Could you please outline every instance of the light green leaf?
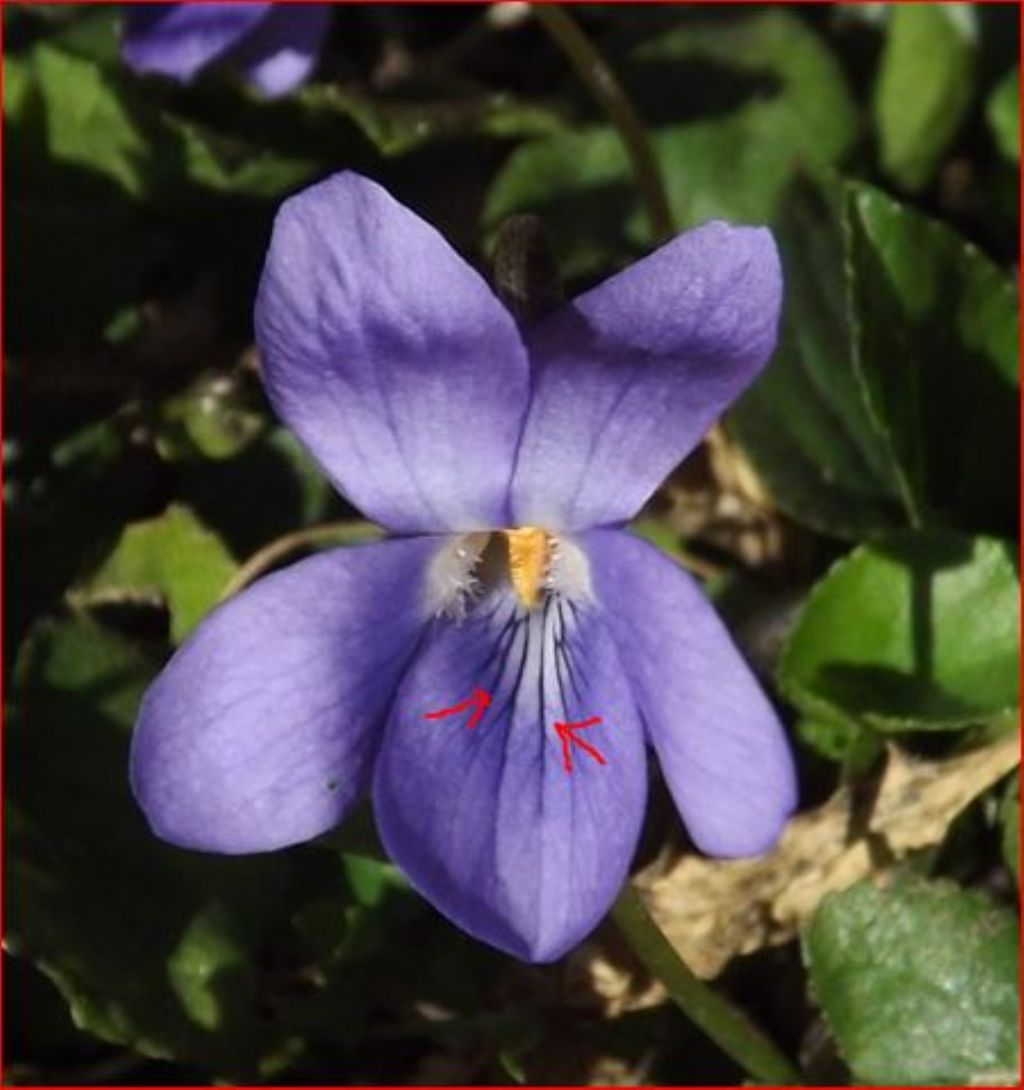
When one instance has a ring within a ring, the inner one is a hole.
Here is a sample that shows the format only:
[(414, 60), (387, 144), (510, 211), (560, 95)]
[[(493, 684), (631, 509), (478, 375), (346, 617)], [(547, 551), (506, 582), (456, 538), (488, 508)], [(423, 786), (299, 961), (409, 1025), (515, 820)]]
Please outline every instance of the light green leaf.
[(40, 43), (34, 50), (33, 71), (45, 114), (49, 151), (55, 161), (74, 165), (109, 177), (133, 197), (140, 197), (147, 189), (147, 167), (151, 153), (146, 134), (120, 98), (113, 81), (99, 64)]
[(164, 402), (160, 409), (160, 419), (156, 437), (157, 448), (163, 458), (174, 460), (199, 454), (209, 459), (225, 459), (235, 456), (266, 430), (266, 416), (250, 404), (245, 386), (233, 375), (210, 372), (201, 375), (183, 391)]
[(865, 184), (848, 185), (846, 211), (849, 304), (854, 325), (854, 357), (877, 428), (888, 445), (903, 503), (913, 524), (953, 525), (960, 529), (1011, 535), (1017, 526), (1018, 307), (1016, 287), (990, 260), (944, 225), (915, 213)]
[(919, 190), (929, 181), (959, 129), (972, 99), (977, 31), (972, 4), (897, 4), (892, 8), (875, 93), (874, 106), (883, 167), (891, 177), (908, 190)]
[[(840, 68), (818, 37), (796, 15), (776, 9), (739, 20), (687, 21), (635, 54), (637, 82), (668, 66), (712, 64), (731, 74), (744, 96), (739, 106), (724, 114), (655, 128), (652, 133), (677, 224), (681, 227), (718, 217), (749, 223), (770, 220), (781, 192), (798, 167), (814, 171), (839, 161), (856, 136), (856, 114)], [(566, 276), (594, 272), (649, 244), (650, 236), (632, 172), (617, 133), (604, 125), (526, 143), (511, 156), (489, 192), (484, 222), (491, 229), (512, 213), (529, 211), (544, 217)], [(762, 77), (772, 82), (772, 92), (750, 91), (749, 82)]]
[(862, 382), (853, 365), (851, 337), (846, 311), (842, 237), (840, 222), (842, 195), (835, 184), (817, 186), (803, 179), (787, 193), (773, 228), (781, 253), (786, 287), (780, 341), (769, 366), (727, 416), (728, 429), (736, 436), (776, 503), (791, 517), (818, 530), (842, 537), (860, 538), (869, 532), (903, 523), (890, 451), (869, 414)]
[(178, 170), (191, 181), (214, 192), (256, 197), (277, 198), (312, 180), (323, 167), (313, 156), (290, 155), (261, 148), (224, 134), (207, 129), (197, 123), (167, 112), (162, 117), (167, 135), (177, 144), (175, 155)]
[(883, 892), (866, 882), (824, 899), (803, 939), (803, 949), (814, 994), (858, 1083), (890, 1085), (1016, 1085), (1018, 1062), (1018, 944), (1015, 917), (980, 894), (966, 892), (950, 884), (906, 880)]
[(987, 121), (998, 146), (1004, 156), (1013, 161), (1020, 161), (1020, 94), (1019, 81), (1020, 71), (1019, 66), (1012, 69), (996, 87), (989, 97), (986, 110)]
[(839, 719), (881, 731), (958, 728), (1003, 715), (1019, 706), (1018, 653), (1018, 587), (1012, 549), (1001, 541), (946, 533), (902, 531), (857, 548), (835, 564), (814, 589), (791, 634), (780, 663), (780, 680), (787, 697), (811, 718)]
[(15, 711), (7, 726), (10, 819), (8, 825), (10, 877), (7, 910), (8, 940), (16, 952), (33, 960), (59, 987), (79, 1028), (152, 1057), (169, 1057), (224, 1075), (252, 1079), (263, 1060), (281, 1046), (281, 1031), (259, 1017), (257, 999), (265, 985), (256, 958), (284, 924), (283, 857), (217, 858), (166, 847), (152, 835), (127, 786), (128, 737), (143, 692), (157, 665), (130, 643), (82, 617), (38, 625), (26, 642), (16, 668)]
[(238, 566), (217, 536), (201, 524), (189, 508), (173, 503), (161, 516), (128, 525), (111, 553), (100, 567), (76, 593), (84, 603), (157, 596), (165, 602), (171, 617), (171, 638), (176, 643), (181, 642), (216, 603)]

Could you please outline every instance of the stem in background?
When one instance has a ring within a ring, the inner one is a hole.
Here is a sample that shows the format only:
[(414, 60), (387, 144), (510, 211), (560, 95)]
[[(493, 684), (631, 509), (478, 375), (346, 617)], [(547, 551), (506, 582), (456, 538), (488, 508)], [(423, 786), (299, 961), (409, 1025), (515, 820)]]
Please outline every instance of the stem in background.
[(646, 129), (620, 82), (604, 58), (561, 5), (543, 2), (532, 5), (536, 16), (568, 59), (616, 128), (626, 148), (645, 202), (655, 243), (662, 242), (674, 233), (674, 224), (658, 160)]
[(252, 555), (238, 570), (222, 592), (220, 600), (224, 601), (236, 594), (273, 567), (287, 556), (304, 548), (333, 542), (352, 544), (373, 541), (382, 535), (380, 529), (370, 522), (352, 520), (303, 528), (275, 539)]
[(664, 986), (672, 999), (688, 1018), (758, 1082), (784, 1086), (799, 1086), (802, 1080), (799, 1073), (786, 1057), (740, 1010), (698, 978), (683, 962), (649, 914), (632, 885), (627, 882), (612, 911), (612, 916), (632, 950), (644, 965)]

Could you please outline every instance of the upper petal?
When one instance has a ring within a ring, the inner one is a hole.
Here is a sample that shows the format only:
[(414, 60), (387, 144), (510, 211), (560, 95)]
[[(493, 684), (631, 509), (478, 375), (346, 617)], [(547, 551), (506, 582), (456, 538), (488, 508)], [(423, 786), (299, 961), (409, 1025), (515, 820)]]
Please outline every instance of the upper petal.
[[(462, 624), (439, 620), (402, 683), (377, 764), (373, 788), (376, 818), (385, 846), (413, 884), (443, 913), (469, 933), (517, 957), (533, 961), (552, 961), (583, 939), (601, 919), (626, 878), (644, 811), (646, 772), (642, 728), (610, 638), (595, 611), (577, 614), (574, 607), (549, 603), (546, 609), (525, 615), (507, 595), (487, 600)], [(466, 714), (428, 721), (423, 714), (460, 703), (478, 688), (493, 698), (476, 727), (466, 728)], [(567, 771), (556, 722), (582, 722), (597, 715), (602, 721), (576, 732), (602, 760), (569, 743), (572, 771)]]
[(616, 530), (597, 530), (584, 535), (585, 547), (591, 560), (596, 593), (603, 604), (668, 785), (695, 844), (708, 854), (728, 857), (758, 854), (771, 848), (796, 804), (796, 781), (791, 753), (783, 730), (772, 707), (715, 612), (691, 577), (647, 543)]
[(774, 349), (781, 298), (781, 274), (775, 243), (767, 229), (739, 227), (714, 222), (681, 235), (641, 261), (558, 310), (536, 326), (528, 341), (535, 372), (534, 389), (512, 486), (513, 511), (517, 522), (571, 529), (620, 522), (632, 517), (670, 470), (694, 447), (717, 416), (752, 380)]
[(367, 788), (372, 759), (393, 691), (425, 622), (422, 589), (424, 567), (438, 546), (427, 538), (335, 550), (315, 556), (269, 576), (215, 610), (171, 659), (144, 697), (132, 744), (131, 773), (133, 789), (156, 834), (180, 846), (230, 853), (266, 851), (311, 838), (334, 826)]
[(259, 26), (236, 45), (227, 58), (242, 70), (248, 80), (270, 97), (284, 95), (299, 85), (310, 75), (318, 60), (330, 22), (330, 6), (326, 4), (277, 4)]
[(256, 304), (256, 329), (268, 392), (277, 412), (298, 435), (338, 487), (372, 519), (401, 532), (478, 529), (508, 525), (508, 484), (528, 391), (528, 361), (513, 320), (480, 277), (449, 246), (437, 232), (368, 179), (347, 172), (336, 175), (288, 200), (278, 214)]
[(158, 73), (183, 81), (191, 80), (203, 67), (220, 57), (268, 15), (272, 5), (268, 3), (177, 3), (125, 5), (123, 18), (122, 56), (127, 64), (139, 73)]

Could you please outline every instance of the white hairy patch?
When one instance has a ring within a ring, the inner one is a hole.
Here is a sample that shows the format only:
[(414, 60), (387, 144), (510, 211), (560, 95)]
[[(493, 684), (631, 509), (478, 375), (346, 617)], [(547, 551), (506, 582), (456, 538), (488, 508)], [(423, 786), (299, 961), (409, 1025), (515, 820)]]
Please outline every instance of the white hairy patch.
[(550, 562), (546, 584), (548, 590), (571, 601), (579, 603), (593, 601), (593, 594), (589, 562), (583, 550), (569, 537), (552, 535), (550, 539)]
[(481, 592), (481, 585), (476, 573), (483, 552), (491, 535), (485, 532), (458, 535), (444, 539), (431, 561), (427, 571), (425, 591), (427, 611), (432, 615), (443, 615), (459, 621), (463, 618)]

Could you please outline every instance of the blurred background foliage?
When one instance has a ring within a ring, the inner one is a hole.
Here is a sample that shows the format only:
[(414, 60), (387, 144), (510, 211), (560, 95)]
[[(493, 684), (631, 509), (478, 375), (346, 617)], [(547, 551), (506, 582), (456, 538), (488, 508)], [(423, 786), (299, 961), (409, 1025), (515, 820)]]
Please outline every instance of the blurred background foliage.
[[(171, 650), (218, 599), (248, 557), (287, 533), (340, 520), (334, 544), (368, 532), (269, 413), (261, 393), (249, 314), (274, 210), (285, 195), (341, 167), (373, 175), (485, 269), (497, 225), (515, 211), (543, 216), (569, 288), (579, 290), (627, 264), (653, 245), (643, 200), (618, 134), (527, 6), (339, 6), (315, 81), (272, 103), (216, 69), (187, 89), (132, 75), (118, 60), (118, 7), (4, 5), (6, 691), (7, 1083), (149, 1084), (238, 1080), (295, 1083), (736, 1083), (744, 1076), (668, 1004), (608, 924), (560, 965), (527, 968), (462, 936), (410, 891), (378, 851), (368, 811), (321, 841), (274, 855), (230, 860), (177, 851), (152, 839), (127, 790), (126, 747), (140, 694)], [(657, 781), (637, 867), (640, 893), (687, 960), (753, 1015), (815, 1082), (948, 1083), (1016, 1081), (1018, 786), (1014, 775), (1018, 698), (1018, 47), (1016, 6), (945, 5), (579, 6), (571, 12), (618, 75), (651, 133), (677, 228), (715, 217), (772, 225), (782, 250), (787, 290), (780, 346), (765, 374), (654, 499), (636, 528), (700, 574), (791, 725), (800, 765), (804, 809), (777, 853), (745, 865), (696, 858)]]

